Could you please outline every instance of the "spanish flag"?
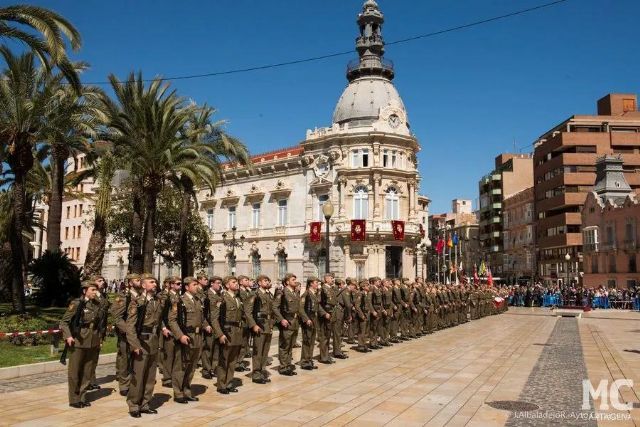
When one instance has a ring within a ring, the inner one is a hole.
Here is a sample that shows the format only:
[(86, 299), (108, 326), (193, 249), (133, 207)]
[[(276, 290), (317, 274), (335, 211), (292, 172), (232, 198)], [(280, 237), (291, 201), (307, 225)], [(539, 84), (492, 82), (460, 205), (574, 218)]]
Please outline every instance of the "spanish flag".
[(451, 236), (449, 236), (449, 238), (447, 242), (447, 246), (450, 248), (454, 247), (453, 246), (453, 242)]

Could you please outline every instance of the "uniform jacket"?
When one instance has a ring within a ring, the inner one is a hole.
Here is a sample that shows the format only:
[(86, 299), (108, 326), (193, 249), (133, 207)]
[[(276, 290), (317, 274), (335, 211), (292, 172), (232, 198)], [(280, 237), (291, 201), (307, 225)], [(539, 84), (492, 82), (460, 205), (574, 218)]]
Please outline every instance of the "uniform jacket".
[(243, 314), (244, 310), (242, 302), (238, 294), (234, 295), (230, 292), (226, 292), (222, 295), (222, 299), (214, 305), (215, 310), (212, 314), (213, 330), (214, 336), (219, 337), (225, 335), (228, 340), (228, 345), (235, 346), (240, 346), (244, 343), (242, 330), (243, 326)]
[[(83, 309), (80, 313), (80, 332), (78, 336), (74, 336), (75, 342), (74, 347), (79, 348), (92, 348), (99, 347), (101, 338), (100, 332), (98, 329), (98, 325), (101, 307), (99, 303), (94, 300), (85, 300)], [(72, 336), (71, 331), (71, 325), (79, 305), (83, 302), (79, 298), (72, 301), (61, 319), (60, 326), (65, 340)]]
[[(157, 354), (159, 349), (159, 333), (163, 324), (162, 320), (163, 308), (162, 301), (156, 297), (149, 298), (144, 294), (136, 298), (132, 299), (129, 305), (126, 323), (126, 333), (127, 341), (131, 349), (142, 349), (144, 353), (152, 355)], [(137, 325), (139, 308), (146, 304), (144, 312), (143, 328), (140, 336), (137, 335), (136, 326)]]

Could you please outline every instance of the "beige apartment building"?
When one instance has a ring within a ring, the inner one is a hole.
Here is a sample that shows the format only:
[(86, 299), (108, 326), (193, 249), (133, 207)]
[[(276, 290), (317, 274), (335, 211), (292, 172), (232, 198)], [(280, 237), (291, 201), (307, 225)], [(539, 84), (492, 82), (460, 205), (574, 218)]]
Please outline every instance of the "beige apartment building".
[(504, 200), (521, 191), (533, 186), (533, 165), (532, 156), (525, 154), (503, 153), (496, 157), (494, 169), (480, 180), (479, 185), (479, 234), (482, 257), (488, 268), (492, 269), (493, 275), (497, 277), (503, 274), (504, 232), (503, 218)]
[(504, 199), (503, 220), (503, 234), (504, 238), (503, 249), (503, 276), (510, 283), (524, 283), (533, 281), (536, 272), (535, 259), (535, 235), (534, 196), (533, 187), (529, 187), (509, 197)]
[[(546, 284), (556, 283), (560, 279), (568, 277), (579, 277), (582, 272), (583, 244), (581, 209), (596, 180), (596, 158), (612, 154), (620, 155), (623, 162), (622, 169), (626, 180), (632, 189), (640, 188), (640, 114), (637, 108), (637, 96), (633, 94), (610, 94), (597, 101), (597, 115), (574, 115), (543, 134), (535, 144), (534, 157), (534, 191), (536, 214), (536, 231), (538, 274)], [(569, 262), (565, 261), (568, 253)]]

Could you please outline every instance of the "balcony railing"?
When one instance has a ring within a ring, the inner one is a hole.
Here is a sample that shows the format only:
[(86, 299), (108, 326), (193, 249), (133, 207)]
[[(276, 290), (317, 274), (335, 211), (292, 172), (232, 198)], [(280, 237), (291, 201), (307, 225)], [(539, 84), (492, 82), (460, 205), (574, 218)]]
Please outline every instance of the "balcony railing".
[(624, 246), (625, 250), (634, 250), (638, 247), (637, 246), (635, 239), (625, 239), (624, 242)]

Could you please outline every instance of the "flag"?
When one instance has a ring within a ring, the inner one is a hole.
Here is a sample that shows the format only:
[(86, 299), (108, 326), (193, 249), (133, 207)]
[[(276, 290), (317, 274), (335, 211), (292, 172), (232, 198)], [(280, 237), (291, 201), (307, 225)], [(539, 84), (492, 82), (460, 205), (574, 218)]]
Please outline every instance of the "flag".
[(404, 221), (394, 220), (392, 220), (391, 223), (393, 232), (394, 240), (404, 240), (405, 229), (405, 225)]
[(449, 238), (447, 242), (447, 246), (450, 248), (454, 247), (453, 246), (453, 242), (451, 236), (449, 236)]
[(351, 241), (364, 241), (366, 237), (366, 220), (351, 220)]
[(487, 286), (491, 287), (493, 284), (493, 279), (491, 271), (491, 269), (488, 269)]
[(444, 242), (443, 238), (441, 237), (438, 241), (437, 245), (436, 246), (436, 251), (439, 255), (442, 254), (445, 245)]
[(486, 266), (484, 261), (482, 261), (480, 267), (479, 271), (479, 275), (482, 276), (486, 275)]
[(421, 238), (424, 238), (425, 236), (425, 231), (423, 225), (424, 224), (420, 224), (419, 226), (419, 230)]
[(321, 236), (322, 222), (311, 222), (310, 225), (310, 241), (313, 242), (320, 242), (321, 240)]
[(455, 232), (453, 238), (453, 245), (457, 246), (459, 242), (459, 240), (457, 232)]

